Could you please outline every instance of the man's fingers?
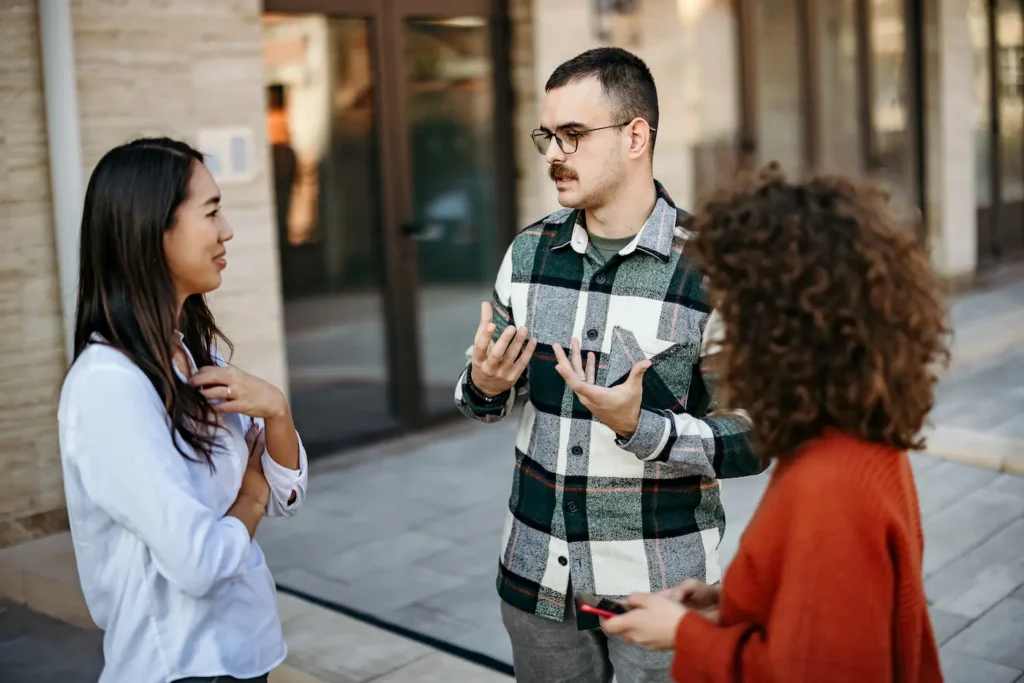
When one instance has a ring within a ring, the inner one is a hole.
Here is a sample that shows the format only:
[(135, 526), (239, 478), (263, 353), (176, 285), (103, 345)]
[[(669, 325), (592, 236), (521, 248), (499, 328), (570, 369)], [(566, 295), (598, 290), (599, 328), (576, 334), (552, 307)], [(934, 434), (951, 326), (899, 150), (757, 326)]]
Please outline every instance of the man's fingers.
[(589, 352), (587, 357), (586, 372), (586, 381), (590, 384), (596, 384), (596, 357), (593, 352)]
[(503, 363), (507, 368), (511, 369), (514, 365), (522, 350), (527, 341), (527, 328), (524, 326), (518, 329), (515, 336), (508, 346), (504, 355)]
[(537, 339), (533, 337), (527, 344), (525, 348), (513, 366), (516, 382), (526, 369), (534, 353), (537, 346)]
[[(493, 335), (494, 331), (496, 327), (490, 319), (490, 306), (487, 302), (483, 302), (481, 307), (482, 311), (482, 316), (474, 340), (473, 360), (478, 363), (483, 362), (486, 358)], [(486, 309), (488, 317), (486, 321), (483, 318), (483, 310)]]
[(571, 388), (576, 392), (582, 382), (580, 375), (573, 367), (561, 346), (555, 343), (552, 347), (557, 362), (555, 369)]
[(571, 341), (571, 356), (570, 354), (571, 366), (580, 378), (585, 378), (585, 371), (582, 362), (580, 342), (577, 338), (573, 337)]
[(492, 318), (493, 314), (490, 303), (486, 301), (481, 301), (481, 311), (480, 322), (478, 327), (478, 331), (484, 328), (488, 323), (492, 322)]
[(509, 325), (502, 333), (498, 340), (492, 345), (488, 353), (488, 359), (494, 363), (500, 362), (506, 351), (510, 343), (515, 336), (517, 331), (515, 327)]

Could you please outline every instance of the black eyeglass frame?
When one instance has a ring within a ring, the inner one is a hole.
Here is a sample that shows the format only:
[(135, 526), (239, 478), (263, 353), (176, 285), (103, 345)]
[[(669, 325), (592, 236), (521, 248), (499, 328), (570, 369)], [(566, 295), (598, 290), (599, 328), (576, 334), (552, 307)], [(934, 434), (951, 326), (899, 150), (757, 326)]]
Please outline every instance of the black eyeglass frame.
[[(586, 134), (607, 129), (623, 127), (632, 123), (634, 119), (626, 122), (587, 129), (579, 129), (563, 127), (552, 132), (542, 129), (535, 129), (530, 136), (539, 154), (546, 155), (553, 137), (561, 151), (565, 154), (572, 154), (578, 150), (579, 140)], [(559, 135), (566, 132), (571, 133), (570, 141), (575, 143), (571, 150), (566, 149), (566, 141)], [(653, 134), (657, 129), (650, 126), (650, 130)], [(543, 142), (539, 142), (542, 138)]]

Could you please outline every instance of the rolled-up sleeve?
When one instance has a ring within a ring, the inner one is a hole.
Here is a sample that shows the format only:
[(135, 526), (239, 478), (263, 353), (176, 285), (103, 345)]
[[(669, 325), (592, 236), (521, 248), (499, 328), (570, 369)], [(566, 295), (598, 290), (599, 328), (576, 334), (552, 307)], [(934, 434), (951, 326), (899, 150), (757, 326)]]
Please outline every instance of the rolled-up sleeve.
[[(305, 501), (308, 477), (308, 461), (306, 452), (302, 443), (301, 436), (297, 435), (299, 446), (299, 466), (296, 471), (280, 464), (271, 457), (265, 448), (261, 460), (264, 474), (270, 488), (270, 497), (266, 511), (267, 517), (286, 517), (295, 515)], [(261, 417), (253, 419), (262, 429), (265, 423)]]
[(249, 533), (240, 520), (220, 514), (201, 500), (196, 491), (196, 477), (207, 465), (186, 460), (176, 449), (171, 438), (167, 413), (148, 379), (139, 371), (114, 365), (95, 367), (89, 380), (78, 389), (85, 394), (74, 397), (75, 409), (68, 432), (75, 455), (74, 460), (86, 495), (113, 519), (136, 535), (149, 549), (158, 572), (182, 592), (201, 599), (245, 571), (251, 548)]

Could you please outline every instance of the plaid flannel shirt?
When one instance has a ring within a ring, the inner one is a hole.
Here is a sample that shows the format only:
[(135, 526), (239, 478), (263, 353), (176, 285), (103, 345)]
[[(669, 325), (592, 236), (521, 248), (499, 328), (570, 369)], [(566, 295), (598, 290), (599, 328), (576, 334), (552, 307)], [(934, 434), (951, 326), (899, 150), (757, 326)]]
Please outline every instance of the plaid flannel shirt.
[[(475, 402), (466, 386), (469, 366), (456, 385), (455, 400), (462, 413), (487, 423), (508, 415), (519, 393), (527, 395), (515, 445), (516, 468), (502, 542), (497, 583), (501, 599), (522, 610), (559, 621), (564, 618), (570, 575), (573, 590), (620, 598), (634, 591), (660, 591), (693, 576), (712, 584), (721, 578), (717, 549), (726, 525), (720, 497), (720, 479), (755, 474), (763, 470), (749, 442), (749, 421), (743, 413), (709, 416), (715, 397), (702, 360), (714, 348), (712, 312), (703, 287), (703, 275), (683, 254), (687, 234), (681, 227), (682, 216), (658, 182), (655, 208), (636, 238), (607, 262), (590, 242), (579, 211), (563, 209), (521, 231), (507, 251), (498, 274), (492, 302), (496, 339), (508, 325), (524, 326), (539, 343), (527, 371), (507, 399), (488, 406)], [(654, 362), (643, 378), (642, 408), (636, 433), (626, 442), (592, 416), (556, 372), (552, 343), (568, 349), (572, 336), (580, 339), (582, 351), (597, 354), (597, 384), (609, 387), (623, 382), (635, 363), (646, 358)], [(592, 615), (578, 613), (579, 629), (598, 626)]]

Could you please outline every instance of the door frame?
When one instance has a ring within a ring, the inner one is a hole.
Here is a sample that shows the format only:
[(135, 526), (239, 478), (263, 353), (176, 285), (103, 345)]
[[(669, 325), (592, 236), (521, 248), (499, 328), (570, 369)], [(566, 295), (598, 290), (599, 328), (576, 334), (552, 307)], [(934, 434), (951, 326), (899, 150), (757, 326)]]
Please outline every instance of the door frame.
[[(513, 95), (511, 81), (508, 0), (263, 0), (263, 13), (302, 14), (321, 14), (331, 18), (368, 20), (378, 158), (381, 243), (382, 289), (388, 385), (392, 412), (404, 431), (419, 429), (438, 422), (440, 416), (428, 413), (421, 365), (418, 248), (415, 238), (411, 153), (409, 144), (404, 52), (404, 23), (407, 18), (430, 16), (479, 16), (489, 21), (495, 120), (494, 132), (496, 180), (497, 246), (502, 253), (515, 234), (515, 179), (512, 112)], [(458, 415), (453, 400), (451, 412), (440, 419)]]

